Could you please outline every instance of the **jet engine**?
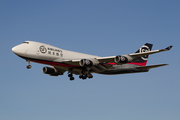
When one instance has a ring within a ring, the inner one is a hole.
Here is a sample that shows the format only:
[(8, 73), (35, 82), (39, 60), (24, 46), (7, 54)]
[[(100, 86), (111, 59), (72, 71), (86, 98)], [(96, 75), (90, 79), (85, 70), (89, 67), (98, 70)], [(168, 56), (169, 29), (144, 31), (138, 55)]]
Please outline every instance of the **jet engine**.
[(55, 68), (51, 67), (43, 67), (43, 72), (44, 74), (48, 74), (52, 76), (56, 76), (60, 75)]
[(132, 57), (128, 56), (117, 56), (114, 58), (114, 62), (117, 63), (123, 63), (121, 64), (126, 63), (127, 63), (132, 61)]
[(92, 66), (93, 64), (94, 63), (90, 60), (86, 59), (81, 59), (79, 63), (80, 66)]

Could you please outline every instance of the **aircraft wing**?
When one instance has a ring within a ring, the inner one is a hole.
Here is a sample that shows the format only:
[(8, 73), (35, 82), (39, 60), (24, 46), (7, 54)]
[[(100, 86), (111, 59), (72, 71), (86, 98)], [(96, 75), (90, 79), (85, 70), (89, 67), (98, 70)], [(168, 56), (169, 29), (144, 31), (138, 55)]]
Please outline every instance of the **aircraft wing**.
[(130, 54), (127, 55), (134, 57), (141, 57), (141, 56), (153, 54), (161, 52), (170, 50), (172, 47), (173, 46), (170, 46), (164, 49), (156, 50), (140, 53), (136, 53)]
[[(170, 50), (172, 47), (173, 46), (170, 46), (164, 49), (149, 51), (140, 53), (136, 53), (124, 55), (121, 56), (127, 57), (128, 60), (129, 58), (129, 62), (131, 62), (135, 61), (137, 57), (141, 57), (147, 55), (153, 54), (161, 52)], [(114, 60), (119, 56), (111, 56), (109, 57), (104, 57), (94, 58), (96, 59), (101, 63), (107, 63), (118, 62)], [(121, 63), (119, 64), (123, 64), (125, 63)]]
[(143, 56), (157, 53), (170, 50), (173, 47), (171, 46), (168, 47), (164, 49), (150, 51), (138, 53), (129, 54), (125, 55), (120, 55), (123, 56), (125, 58), (127, 58), (127, 61), (121, 61), (121, 62), (119, 61), (123, 58), (119, 58), (119, 56), (115, 56), (103, 57), (89, 58), (83, 59), (69, 60), (65, 60), (59, 59), (55, 60), (55, 62), (59, 62), (70, 65), (74, 65), (78, 67), (88, 67), (88, 65), (85, 63), (93, 63), (89, 66), (98, 66), (97, 67), (99, 66), (104, 69), (108, 69), (109, 68), (113, 66), (111, 65), (120, 64), (125, 64), (129, 62), (133, 62), (136, 61), (136, 58), (141, 57)]

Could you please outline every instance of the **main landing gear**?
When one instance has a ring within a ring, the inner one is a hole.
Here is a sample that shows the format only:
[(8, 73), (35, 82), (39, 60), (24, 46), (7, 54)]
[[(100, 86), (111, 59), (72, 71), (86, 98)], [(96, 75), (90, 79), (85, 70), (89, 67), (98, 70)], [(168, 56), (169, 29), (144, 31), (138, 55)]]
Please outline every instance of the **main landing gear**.
[[(91, 71), (84, 71), (84, 69), (81, 73), (81, 75), (79, 75), (79, 78), (84, 80), (88, 78), (90, 79), (94, 77), (93, 76), (90, 72)], [(72, 71), (73, 70), (69, 70), (68, 77), (69, 77), (71, 81), (75, 79), (73, 76)]]
[(27, 69), (33, 68), (32, 67), (30, 64), (30, 60), (26, 60), (28, 63), (27, 67), (26, 65)]
[(69, 77), (71, 81), (75, 79), (76, 78), (74, 78), (72, 73), (71, 73), (67, 75), (69, 76), (67, 77)]
[(91, 74), (87, 74), (89, 75), (80, 75), (79, 78), (84, 80), (88, 78), (91, 79), (89, 78), (93, 78), (93, 75)]
[(88, 71), (82, 71), (82, 75), (79, 76), (79, 78), (84, 80), (88, 78), (91, 79), (89, 78), (93, 78), (93, 75)]
[(69, 77), (71, 81), (75, 79), (73, 76), (72, 71), (72, 69), (69, 69), (68, 76)]

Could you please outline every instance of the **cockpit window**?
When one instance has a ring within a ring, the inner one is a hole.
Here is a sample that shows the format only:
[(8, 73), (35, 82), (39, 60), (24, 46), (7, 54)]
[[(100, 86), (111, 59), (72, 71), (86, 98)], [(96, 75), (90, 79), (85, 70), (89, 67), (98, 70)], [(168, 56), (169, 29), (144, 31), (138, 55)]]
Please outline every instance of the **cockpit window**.
[(28, 44), (30, 43), (28, 42), (22, 42)]

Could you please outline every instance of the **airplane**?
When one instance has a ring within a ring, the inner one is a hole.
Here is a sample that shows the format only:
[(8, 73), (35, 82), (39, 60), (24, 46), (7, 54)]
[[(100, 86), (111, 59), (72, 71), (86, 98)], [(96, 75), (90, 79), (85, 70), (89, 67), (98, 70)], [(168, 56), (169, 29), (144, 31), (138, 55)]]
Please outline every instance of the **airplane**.
[(92, 72), (93, 73), (109, 75), (122, 74), (132, 73), (147, 72), (151, 69), (167, 65), (169, 64), (164, 64), (150, 65), (146, 66), (148, 59), (149, 55), (161, 52), (170, 50), (173, 46), (170, 46), (164, 49), (155, 50), (151, 51), (153, 44), (147, 43), (145, 44), (134, 53), (130, 54), (113, 56), (103, 57), (96, 56), (87, 54), (70, 51), (66, 50), (46, 44), (38, 42), (32, 41), (26, 41), (12, 48), (12, 51), (18, 56), (26, 60), (28, 64), (26, 69), (30, 69), (32, 67), (30, 64), (31, 61), (37, 63), (45, 64), (50, 66), (43, 67), (43, 69), (42, 70), (44, 74), (48, 74), (51, 76), (56, 76), (65, 74), (63, 73), (67, 71), (68, 71), (68, 76), (70, 80), (74, 80), (73, 74), (78, 75), (79, 75), (79, 78), (84, 80), (88, 78), (93, 78)]

